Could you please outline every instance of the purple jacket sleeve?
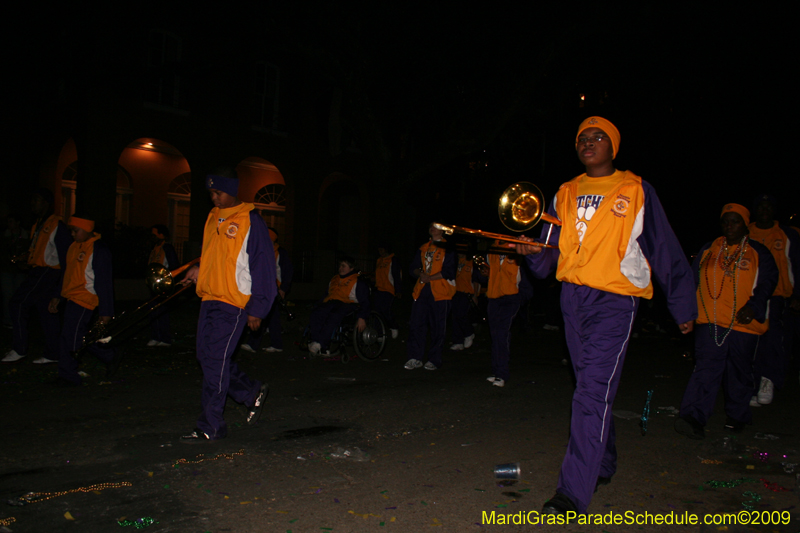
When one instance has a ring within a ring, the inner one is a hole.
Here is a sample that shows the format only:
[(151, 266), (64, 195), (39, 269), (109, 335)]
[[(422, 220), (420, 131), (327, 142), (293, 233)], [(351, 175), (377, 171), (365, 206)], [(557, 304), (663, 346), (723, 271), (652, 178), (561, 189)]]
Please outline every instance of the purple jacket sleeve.
[(643, 230), (637, 241), (652, 270), (653, 275), (660, 285), (667, 299), (667, 306), (676, 322), (681, 324), (697, 318), (697, 304), (693, 276), (687, 259), (669, 223), (653, 187), (643, 179), (642, 184), (645, 196)]
[(279, 247), (279, 258), (278, 262), (281, 272), (281, 279), (280, 290), (281, 290), (288, 294), (290, 290), (293, 277), (293, 266), (288, 253), (283, 247)]
[(800, 298), (800, 235), (790, 227), (782, 225), (780, 227), (786, 235), (788, 240), (787, 244), (788, 250), (789, 269), (793, 277), (793, 297)]
[(451, 250), (446, 250), (445, 256), (442, 267), (441, 273), (444, 279), (454, 282), (457, 274), (457, 254)]
[(99, 300), (98, 310), (99, 316), (114, 316), (113, 274), (112, 271), (112, 257), (111, 252), (107, 245), (100, 240), (95, 242), (94, 249), (92, 256), (92, 268), (95, 274), (94, 288)]
[(395, 294), (399, 294), (402, 290), (402, 272), (399, 261), (395, 255), (392, 259), (390, 270), (394, 282), (394, 286)]
[[(543, 279), (555, 271), (558, 263), (560, 252), (557, 248), (559, 241), (561, 226), (553, 225), (543, 222), (539, 242), (544, 243), (548, 236), (548, 232), (551, 232), (548, 244), (556, 246), (556, 248), (544, 248), (542, 252), (538, 254), (531, 254), (526, 257), (527, 263), (529, 270), (536, 278)], [(555, 208), (555, 197), (547, 211), (551, 216), (558, 217)]]
[(417, 277), (414, 273), (415, 270), (420, 269), (421, 271), (422, 267), (421, 254), (419, 250), (415, 250), (411, 264), (409, 268), (409, 271), (411, 279), (416, 279)]
[(368, 283), (359, 278), (356, 283), (356, 296), (359, 306), (358, 318), (367, 319), (370, 313), (370, 291)]
[(779, 280), (779, 273), (777, 265), (769, 249), (764, 246), (760, 243), (750, 240), (749, 245), (757, 252), (759, 257), (758, 272), (756, 284), (753, 290), (753, 294), (746, 304), (755, 312), (755, 320), (763, 323), (766, 318), (767, 305), (776, 287)]
[(247, 251), (249, 258), (249, 267), (251, 278), (251, 296), (244, 310), (250, 316), (264, 318), (268, 313), (275, 299), (277, 293), (276, 274), (276, 264), (274, 256), (274, 248), (265, 223), (258, 213), (251, 211), (250, 216), (250, 227), (247, 246)]

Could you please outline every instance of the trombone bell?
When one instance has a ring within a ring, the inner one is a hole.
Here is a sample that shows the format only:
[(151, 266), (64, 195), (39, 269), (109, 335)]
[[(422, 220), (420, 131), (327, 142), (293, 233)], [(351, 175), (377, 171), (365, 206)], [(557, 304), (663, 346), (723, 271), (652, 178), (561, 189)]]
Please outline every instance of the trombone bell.
[(518, 182), (507, 188), (501, 197), (498, 207), (498, 215), (504, 226), (515, 232), (522, 232), (530, 230), (541, 220), (544, 213), (544, 204), (542, 192), (536, 185), (528, 182)]

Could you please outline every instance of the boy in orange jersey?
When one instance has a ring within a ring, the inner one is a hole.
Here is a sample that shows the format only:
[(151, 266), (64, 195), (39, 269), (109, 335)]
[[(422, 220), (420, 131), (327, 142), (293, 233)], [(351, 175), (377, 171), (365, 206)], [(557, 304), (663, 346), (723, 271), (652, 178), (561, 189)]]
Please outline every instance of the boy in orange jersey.
[[(179, 261), (174, 247), (168, 242), (170, 233), (167, 227), (159, 224), (151, 227), (152, 242), (154, 246), (150, 254), (148, 264), (158, 263), (169, 270), (173, 270), (179, 267)], [(167, 307), (161, 307), (153, 313), (151, 325), (151, 339), (147, 344), (148, 347), (169, 347), (172, 343), (172, 338), (169, 317), (169, 311)]]
[(696, 363), (682, 400), (679, 418), (675, 422), (675, 431), (694, 439), (705, 438), (704, 428), (713, 410), (721, 383), (725, 394), (726, 430), (740, 432), (753, 419), (749, 405), (753, 381), (752, 360), (761, 335), (772, 325), (768, 302), (778, 280), (778, 270), (769, 250), (758, 242), (748, 238), (749, 211), (739, 204), (728, 204), (723, 207), (720, 220), (723, 236), (705, 245), (696, 256), (693, 266), (697, 291), (699, 314), (695, 336)]
[(790, 308), (796, 311), (800, 308), (800, 239), (795, 231), (775, 220), (777, 209), (777, 199), (773, 196), (765, 194), (756, 198), (754, 220), (748, 226), (750, 240), (759, 242), (769, 249), (777, 265), (779, 277), (774, 293), (769, 301), (769, 329), (762, 336), (758, 343), (753, 363), (754, 369), (754, 389), (750, 404), (754, 407), (770, 404), (773, 399), (774, 391), (783, 388), (788, 363), (791, 353), (787, 353), (787, 347), (791, 347), (791, 332), (787, 330), (784, 322)]
[[(56, 297), (49, 302), (49, 312), (56, 315), (61, 299), (66, 300), (63, 323), (60, 338), (60, 347), (58, 363), (59, 376), (57, 384), (66, 385), (81, 385), (81, 377), (78, 373), (78, 361), (72, 354), (82, 347), (83, 339), (96, 308), (99, 314), (98, 322), (105, 324), (110, 321), (114, 313), (112, 266), (110, 250), (101, 239), (101, 235), (94, 232), (95, 223), (90, 219), (73, 215), (67, 222), (74, 241), (67, 253), (60, 298)], [(99, 343), (95, 343), (88, 350), (108, 366), (107, 377), (111, 377), (116, 367), (115, 352)]]
[(468, 258), (465, 254), (459, 252), (456, 279), (456, 292), (451, 301), (452, 344), (449, 348), (454, 351), (460, 351), (472, 346), (475, 336), (474, 328), (470, 316), (471, 305), (477, 305), (478, 297), (480, 290), (480, 285), (477, 279), (477, 271), (474, 267), (472, 258)]
[(410, 370), (422, 367), (425, 356), (425, 348), (427, 333), (430, 328), (431, 341), (428, 351), (428, 360), (424, 365), (425, 370), (436, 370), (442, 366), (442, 350), (445, 337), (446, 323), (452, 298), (456, 292), (456, 253), (444, 248), (443, 232), (431, 223), (429, 229), (430, 240), (419, 248), (419, 253), (415, 254), (410, 268), (412, 277), (419, 279), (414, 285), (408, 345), (408, 359), (404, 368)]
[(267, 385), (248, 377), (231, 358), (246, 325), (255, 332), (272, 306), (277, 291), (274, 252), (266, 224), (251, 203), (242, 202), (238, 197), (239, 179), (234, 169), (221, 169), (206, 178), (206, 186), (215, 207), (210, 212), (204, 231), (201, 262), (188, 271), (183, 283), (197, 283), (196, 293), (202, 298), (197, 334), (197, 358), (203, 371), (202, 410), (195, 430), (181, 437), (182, 442), (192, 444), (219, 440), (227, 436), (227, 427), (223, 414), (228, 396), (248, 407), (247, 424), (255, 424), (259, 417), (268, 391)]
[(521, 256), (514, 254), (503, 255), (497, 254), (486, 254), (486, 268), (481, 270), (481, 281), (488, 281), (486, 295), (488, 300), (487, 315), (492, 343), (492, 375), (486, 379), (494, 386), (503, 387), (510, 376), (509, 366), (511, 325), (520, 308), (521, 304), (529, 299), (532, 293), (532, 288), (523, 270), (525, 266), (521, 264)]
[(44, 355), (32, 362), (39, 364), (52, 363), (58, 361), (60, 324), (59, 317), (48, 312), (49, 304), (53, 297), (58, 297), (61, 287), (62, 267), (65, 263), (67, 251), (73, 242), (69, 229), (53, 211), (53, 194), (47, 189), (41, 188), (32, 196), (31, 209), (37, 220), (31, 229), (31, 241), (27, 261), (28, 271), (27, 278), (14, 293), (9, 305), (13, 332), (13, 349), (6, 353), (1, 362), (8, 363), (17, 361), (27, 356), (28, 344), (28, 323), (30, 312), (34, 306), (38, 311), (45, 339), (46, 349)]
[(309, 326), (309, 333), (310, 341), (308, 345), (309, 352), (313, 354), (330, 355), (328, 348), (332, 335), (344, 317), (359, 307), (356, 329), (360, 332), (364, 331), (367, 319), (370, 313), (369, 294), (369, 289), (366, 283), (359, 279), (359, 272), (355, 270), (355, 260), (350, 257), (344, 257), (339, 262), (338, 273), (330, 281), (327, 295), (317, 307), (312, 311)]
[(374, 309), (381, 314), (390, 330), (392, 338), (397, 338), (399, 333), (398, 326), (394, 318), (392, 307), (395, 299), (401, 297), (402, 283), (401, 267), (394, 253), (389, 253), (389, 245), (384, 243), (378, 247), (379, 257), (376, 262), (375, 280)]
[[(548, 211), (563, 222), (564, 226), (553, 226), (550, 241), (557, 249), (518, 245), (517, 253), (528, 254), (528, 265), (535, 276), (542, 279), (555, 269), (557, 279), (562, 282), (561, 306), (565, 324), (565, 334), (577, 383), (573, 399), (569, 443), (560, 473), (556, 495), (544, 504), (542, 513), (563, 515), (569, 512), (585, 513), (597, 486), (609, 483), (616, 470), (615, 430), (611, 413), (640, 297), (652, 299), (653, 289), (651, 275), (655, 275), (665, 293), (668, 306), (682, 333), (691, 332), (697, 314), (695, 290), (690, 267), (652, 186), (631, 172), (617, 170), (613, 164), (620, 142), (619, 130), (603, 117), (589, 117), (581, 123), (575, 138), (576, 153), (586, 172), (562, 185)], [(550, 225), (545, 223), (539, 242), (546, 241)]]

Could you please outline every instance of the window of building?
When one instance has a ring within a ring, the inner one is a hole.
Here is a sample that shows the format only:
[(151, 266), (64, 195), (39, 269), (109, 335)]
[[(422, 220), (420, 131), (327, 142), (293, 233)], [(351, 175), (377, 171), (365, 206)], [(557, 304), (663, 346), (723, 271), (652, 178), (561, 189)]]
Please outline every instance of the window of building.
[(169, 227), (172, 243), (180, 260), (183, 261), (183, 251), (184, 245), (189, 239), (190, 211), (191, 185), (191, 173), (184, 173), (173, 179), (168, 188), (169, 223)]
[(144, 93), (144, 100), (150, 103), (168, 107), (179, 107), (180, 84), (179, 67), (181, 56), (181, 39), (172, 33), (160, 30), (151, 30), (148, 37), (146, 60), (146, 71)]
[(258, 190), (255, 197), (254, 205), (261, 215), (268, 227), (273, 229), (280, 235), (285, 235), (285, 213), (286, 209), (285, 184), (269, 184)]

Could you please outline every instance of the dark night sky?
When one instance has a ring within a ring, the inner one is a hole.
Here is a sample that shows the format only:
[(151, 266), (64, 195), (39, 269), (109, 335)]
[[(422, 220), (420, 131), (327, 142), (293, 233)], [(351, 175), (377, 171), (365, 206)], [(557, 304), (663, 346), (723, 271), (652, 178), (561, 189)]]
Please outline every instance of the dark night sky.
[[(572, 145), (577, 124), (589, 114), (602, 114), (617, 124), (623, 137), (617, 167), (632, 170), (653, 184), (688, 250), (717, 235), (716, 218), (722, 203), (736, 201), (748, 205), (757, 193), (770, 190), (785, 199), (783, 213), (793, 212), (798, 186), (790, 167), (793, 142), (786, 140), (796, 111), (789, 73), (797, 70), (785, 12), (757, 9), (724, 13), (710, 7), (675, 8), (670, 5), (642, 5), (624, 10), (568, 3), (542, 3), (516, 11), (484, 5), (481, 9), (377, 5), (356, 9), (328, 6), (325, 11), (302, 8), (297, 12), (275, 12), (275, 7), (261, 2), (249, 11), (240, 5), (238, 13), (185, 12), (167, 7), (155, 13), (92, 12), (40, 13), (17, 24), (6, 36), (15, 52), (10, 65), (18, 84), (11, 88), (16, 113), (6, 113), (22, 126), (18, 142), (26, 142), (25, 128), (44, 126), (28, 119), (26, 105), (36, 106), (40, 95), (51, 91), (52, 73), (61, 68), (66, 46), (74, 56), (125, 38), (125, 29), (153, 17), (156, 24), (177, 23), (195, 36), (248, 44), (247, 34), (279, 28), (305, 46), (320, 49), (345, 65), (360, 65), (384, 128), (412, 128), (418, 143), (435, 142), (446, 121), (443, 110), (457, 94), (474, 102), (461, 108), (463, 125), (482, 125), (481, 113), (497, 113), (506, 98), (524, 95), (516, 115), (482, 147), (453, 159), (425, 180), (425, 189), (437, 189), (443, 199), (465, 197), (464, 205), (480, 210), (473, 223), (453, 207), (458, 224), (473, 225), (493, 216), (495, 194), (509, 184), (523, 179), (538, 182), (549, 202), (559, 183), (581, 172)], [(490, 164), (486, 172), (467, 177), (466, 163), (481, 156)], [(577, 107), (577, 94), (587, 94), (586, 108)], [(441, 211), (441, 206), (431, 206), (430, 214)], [(487, 229), (500, 229), (494, 220)]]

